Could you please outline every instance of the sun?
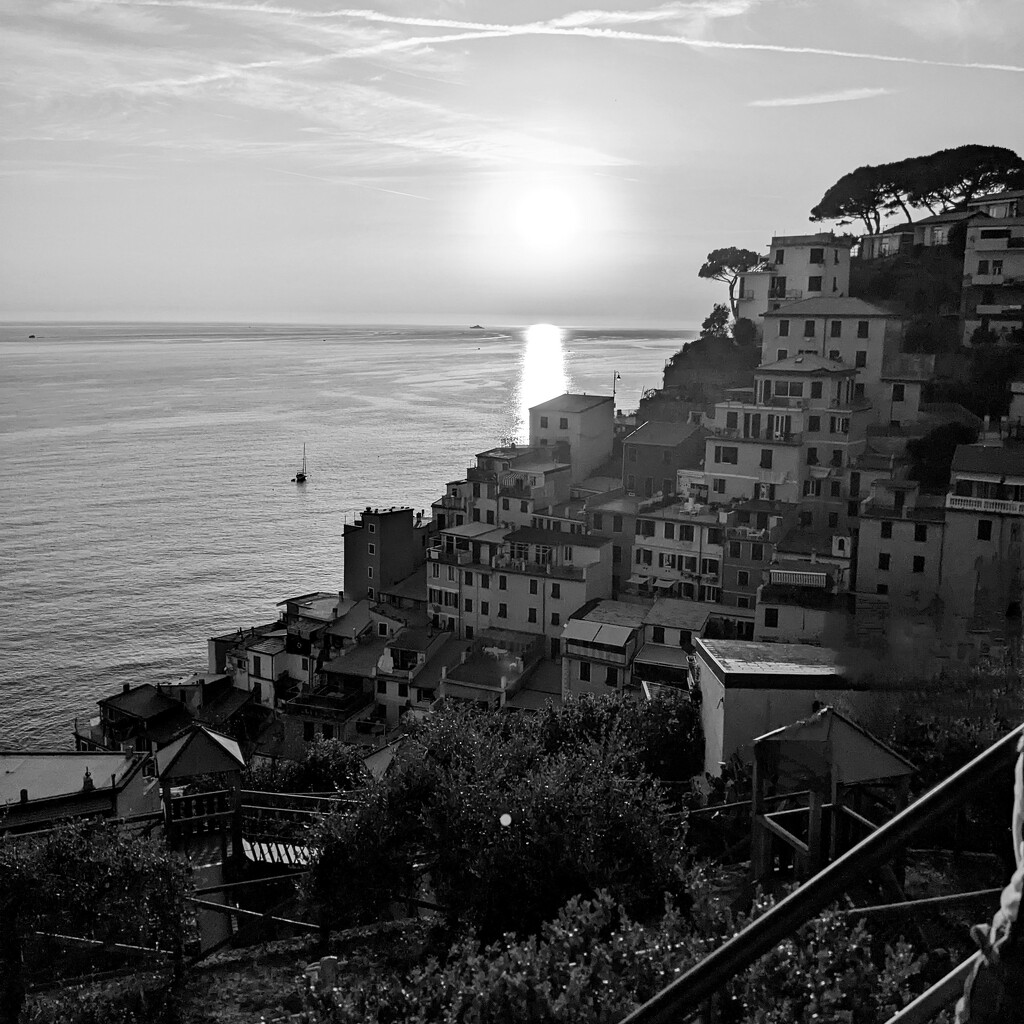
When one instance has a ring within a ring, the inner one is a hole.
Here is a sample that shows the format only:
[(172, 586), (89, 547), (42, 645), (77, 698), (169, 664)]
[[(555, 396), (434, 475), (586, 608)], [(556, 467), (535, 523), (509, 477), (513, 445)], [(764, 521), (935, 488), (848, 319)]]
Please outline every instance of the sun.
[(512, 226), (520, 240), (537, 249), (548, 250), (560, 249), (572, 242), (578, 232), (580, 224), (580, 213), (576, 200), (568, 190), (549, 186), (540, 186), (525, 191), (514, 202), (512, 208)]

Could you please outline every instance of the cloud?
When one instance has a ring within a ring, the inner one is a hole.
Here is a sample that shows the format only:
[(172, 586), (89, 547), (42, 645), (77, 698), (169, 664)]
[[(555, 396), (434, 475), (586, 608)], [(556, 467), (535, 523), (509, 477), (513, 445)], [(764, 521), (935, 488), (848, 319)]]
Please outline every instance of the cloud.
[(918, 35), (928, 38), (951, 38), (961, 39), (972, 37), (995, 41), (1001, 38), (1018, 38), (1024, 26), (1024, 7), (1019, 0), (899, 0), (898, 4), (887, 0), (861, 0), (861, 5), (867, 8), (871, 16), (885, 19)]
[(746, 105), (752, 107), (790, 107), (853, 101), (891, 94), (893, 90), (882, 88), (862, 87), (828, 93), (812, 94), (800, 96), (762, 99), (751, 101)]

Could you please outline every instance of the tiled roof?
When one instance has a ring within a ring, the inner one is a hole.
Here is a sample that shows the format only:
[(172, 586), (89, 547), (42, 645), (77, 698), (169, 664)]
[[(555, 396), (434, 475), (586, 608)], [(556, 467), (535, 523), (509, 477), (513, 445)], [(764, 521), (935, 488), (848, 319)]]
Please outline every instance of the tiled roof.
[(709, 433), (698, 424), (674, 422), (648, 421), (626, 437), (623, 444), (646, 445), (668, 447), (679, 445), (697, 433)]
[(172, 710), (177, 710), (180, 705), (160, 692), (151, 684), (143, 684), (130, 690), (99, 701), (99, 706), (113, 709), (136, 718), (149, 719)]
[(756, 373), (832, 373), (853, 374), (857, 371), (847, 364), (811, 353), (803, 353), (761, 365), (757, 368)]
[(1024, 449), (977, 445), (961, 445), (956, 448), (951, 467), (952, 473), (976, 473), (995, 476), (1024, 476)]
[(564, 394), (558, 397), (531, 407), (531, 411), (552, 412), (580, 413), (598, 405), (614, 401), (612, 396)]

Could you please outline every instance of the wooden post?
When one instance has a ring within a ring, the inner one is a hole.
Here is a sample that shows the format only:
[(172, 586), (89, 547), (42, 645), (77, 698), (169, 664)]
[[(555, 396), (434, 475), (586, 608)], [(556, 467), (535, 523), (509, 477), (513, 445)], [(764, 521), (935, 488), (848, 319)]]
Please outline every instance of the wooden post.
[(240, 869), (244, 863), (244, 850), (242, 838), (241, 778), (241, 773), (237, 771), (231, 773), (229, 780), (229, 797), (231, 808), (234, 812), (230, 819), (232, 855), (233, 864)]
[(809, 796), (807, 872), (811, 875), (816, 874), (824, 864), (824, 858), (822, 823), (822, 810), (824, 802), (824, 792), (816, 788), (811, 788)]
[(763, 881), (771, 875), (772, 838), (770, 832), (765, 828), (761, 820), (766, 810), (764, 789), (766, 772), (762, 753), (759, 747), (755, 744), (752, 786), (751, 819), (751, 871), (752, 881), (756, 884)]

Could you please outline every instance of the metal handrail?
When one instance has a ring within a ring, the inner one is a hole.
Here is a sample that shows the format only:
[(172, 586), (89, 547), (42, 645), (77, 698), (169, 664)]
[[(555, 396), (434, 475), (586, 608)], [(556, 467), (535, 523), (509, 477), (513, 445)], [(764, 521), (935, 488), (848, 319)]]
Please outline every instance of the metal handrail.
[(740, 973), (835, 900), (851, 884), (898, 853), (909, 838), (958, 806), (973, 789), (1014, 763), (1024, 728), (1023, 724), (1003, 737), (802, 885), (623, 1019), (620, 1024), (676, 1024), (721, 989), (728, 980)]

